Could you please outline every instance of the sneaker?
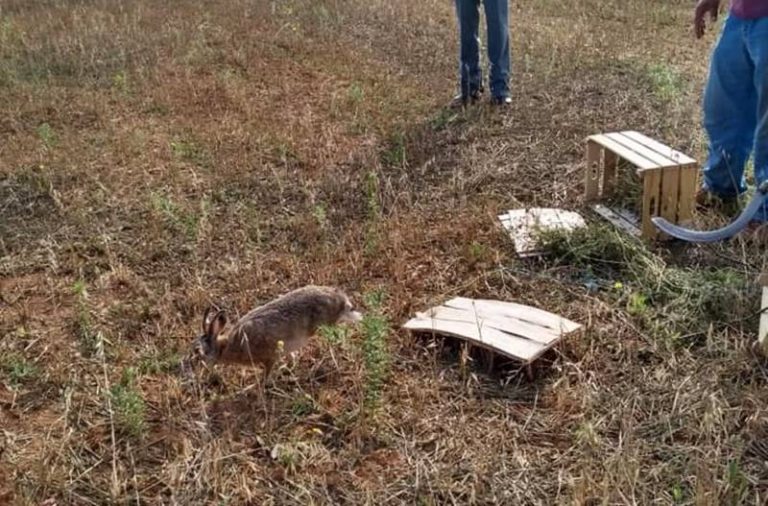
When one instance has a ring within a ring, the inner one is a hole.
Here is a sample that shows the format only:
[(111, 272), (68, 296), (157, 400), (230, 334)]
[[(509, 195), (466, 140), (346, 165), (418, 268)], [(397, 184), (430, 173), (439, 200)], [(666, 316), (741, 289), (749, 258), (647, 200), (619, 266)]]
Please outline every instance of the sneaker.
[(468, 105), (472, 105), (478, 102), (483, 92), (482, 86), (481, 88), (471, 91), (468, 95), (461, 93), (455, 96), (452, 100), (450, 106), (452, 108), (462, 108)]
[(511, 98), (508, 96), (494, 96), (491, 100), (491, 104), (495, 106), (499, 106), (506, 107), (510, 106), (512, 102)]

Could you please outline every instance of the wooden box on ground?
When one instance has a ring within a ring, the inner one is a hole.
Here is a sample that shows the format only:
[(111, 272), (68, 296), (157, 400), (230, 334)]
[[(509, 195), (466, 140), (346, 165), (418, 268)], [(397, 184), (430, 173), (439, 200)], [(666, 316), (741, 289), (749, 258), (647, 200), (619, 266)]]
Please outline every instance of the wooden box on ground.
[(582, 325), (543, 310), (524, 305), (493, 300), (479, 300), (457, 297), (417, 315), (406, 323), (403, 327), (412, 330), (451, 336), (510, 358), (530, 364), (564, 337), (581, 329)]
[(642, 201), (639, 205), (640, 217), (636, 222), (625, 210), (610, 209), (598, 203), (594, 207), (595, 211), (623, 230), (650, 240), (663, 238), (651, 221), (651, 217), (660, 216), (675, 224), (681, 224), (691, 220), (695, 204), (695, 196), (697, 188), (698, 164), (694, 159), (638, 132), (624, 131), (590, 136), (587, 140), (586, 154), (585, 201), (597, 202), (611, 195), (615, 188), (620, 161), (624, 161), (633, 166), (642, 183)]

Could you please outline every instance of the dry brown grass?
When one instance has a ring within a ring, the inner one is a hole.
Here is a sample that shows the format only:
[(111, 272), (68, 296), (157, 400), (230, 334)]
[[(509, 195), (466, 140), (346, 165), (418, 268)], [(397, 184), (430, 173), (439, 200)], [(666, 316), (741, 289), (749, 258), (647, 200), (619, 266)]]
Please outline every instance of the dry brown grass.
[[(484, 107), (458, 115), (442, 108), (454, 87), (456, 33), (450, 1), (257, 0), (211, 1), (6, 0), (0, 4), (0, 352), (0, 501), (36, 505), (51, 497), (59, 504), (761, 504), (768, 500), (766, 363), (750, 352), (756, 329), (750, 278), (764, 266), (763, 250), (742, 241), (714, 247), (658, 252), (666, 261), (599, 237), (577, 261), (519, 262), (495, 221), (497, 212), (522, 204), (579, 206), (582, 140), (587, 134), (619, 128), (639, 128), (703, 159), (697, 104), (709, 47), (690, 38), (688, 1), (534, 1), (512, 5), (515, 105), (504, 117)], [(184, 376), (178, 364), (196, 333), (203, 308), (213, 300), (239, 313), (292, 287), (312, 282), (342, 285), (360, 300), (382, 290), (382, 315), (390, 323), (385, 349), (364, 342), (363, 330), (319, 339), (282, 373), (263, 405), (254, 386), (255, 372), (230, 370)], [(396, 328), (412, 311), (456, 293), (515, 300), (548, 308), (590, 326), (584, 336), (568, 342), (531, 383), (509, 363), (487, 376), (479, 366), (463, 377), (452, 348), (409, 336)], [(701, 312), (698, 278), (682, 268), (728, 269), (702, 278), (702, 289), (736, 301), (731, 319)], [(387, 360), (380, 387), (370, 377), (378, 355)], [(657, 258), (638, 271), (628, 267), (627, 258)], [(583, 284), (595, 278), (607, 287), (593, 294)], [(382, 396), (377, 407), (364, 402), (372, 387)], [(611, 287), (616, 280), (626, 285), (619, 295)], [(676, 310), (698, 318), (674, 318)]]

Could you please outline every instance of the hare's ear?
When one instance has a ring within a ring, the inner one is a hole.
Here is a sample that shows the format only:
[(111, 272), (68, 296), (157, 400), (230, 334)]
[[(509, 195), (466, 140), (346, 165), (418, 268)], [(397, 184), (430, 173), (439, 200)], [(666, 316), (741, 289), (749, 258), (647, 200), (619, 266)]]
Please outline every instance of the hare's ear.
[(208, 306), (205, 310), (202, 325), (202, 330), (203, 334), (207, 334), (213, 319), (214, 315), (214, 309), (212, 306)]
[(209, 329), (208, 335), (214, 338), (219, 335), (225, 326), (227, 322), (227, 317), (225, 311), (219, 310), (213, 318), (210, 324)]

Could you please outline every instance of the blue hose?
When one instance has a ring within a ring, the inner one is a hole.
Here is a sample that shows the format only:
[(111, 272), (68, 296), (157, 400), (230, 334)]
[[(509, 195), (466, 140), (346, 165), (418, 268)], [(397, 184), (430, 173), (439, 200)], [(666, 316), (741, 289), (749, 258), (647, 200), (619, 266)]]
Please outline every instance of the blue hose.
[(708, 243), (720, 241), (727, 239), (737, 234), (746, 227), (753, 218), (768, 201), (768, 182), (763, 182), (749, 203), (737, 219), (725, 227), (711, 231), (697, 231), (684, 228), (673, 224), (661, 217), (653, 217), (651, 221), (661, 231), (671, 236), (688, 242), (701, 243)]

